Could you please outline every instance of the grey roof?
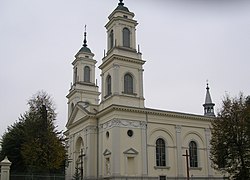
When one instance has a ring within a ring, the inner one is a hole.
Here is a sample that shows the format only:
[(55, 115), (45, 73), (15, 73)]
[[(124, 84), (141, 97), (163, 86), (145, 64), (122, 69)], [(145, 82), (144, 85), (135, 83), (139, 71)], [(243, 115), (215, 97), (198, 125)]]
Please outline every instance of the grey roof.
[(123, 0), (119, 0), (121, 1), (119, 2), (117, 8), (114, 10), (120, 10), (128, 12), (130, 12), (128, 8), (124, 6)]
[(86, 46), (84, 46), (78, 51), (81, 52), (92, 53), (90, 49)]
[(212, 101), (211, 96), (209, 90), (210, 89), (207, 83), (207, 87), (206, 90), (207, 88), (205, 100), (205, 104), (213, 104)]

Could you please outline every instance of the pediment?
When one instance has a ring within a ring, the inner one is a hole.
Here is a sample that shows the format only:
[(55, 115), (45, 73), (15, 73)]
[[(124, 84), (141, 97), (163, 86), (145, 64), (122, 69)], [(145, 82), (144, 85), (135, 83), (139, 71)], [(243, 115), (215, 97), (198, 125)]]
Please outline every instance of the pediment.
[(83, 119), (88, 116), (88, 111), (83, 108), (82, 106), (77, 104), (74, 108), (70, 116), (66, 125), (66, 127), (68, 127), (73, 124), (82, 119)]
[(137, 155), (138, 153), (139, 152), (132, 148), (129, 149), (123, 152), (124, 154), (129, 155)]
[(111, 151), (107, 149), (106, 149), (103, 154), (105, 156), (111, 155)]

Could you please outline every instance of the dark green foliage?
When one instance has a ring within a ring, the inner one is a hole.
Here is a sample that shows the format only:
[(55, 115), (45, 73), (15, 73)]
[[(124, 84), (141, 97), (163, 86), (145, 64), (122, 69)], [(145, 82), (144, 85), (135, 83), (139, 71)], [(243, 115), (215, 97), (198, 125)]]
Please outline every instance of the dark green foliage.
[(78, 167), (75, 168), (75, 173), (73, 177), (73, 180), (80, 180), (81, 179), (81, 175)]
[(20, 149), (21, 149), (21, 146), (24, 142), (24, 137), (23, 139), (24, 133), (24, 125), (22, 117), (19, 120), (19, 122), (16, 122), (8, 128), (8, 132), (3, 135), (1, 145), (2, 145), (2, 149), (0, 155), (0, 160), (5, 159), (3, 158), (7, 155), (12, 164), (11, 168), (12, 168), (14, 172), (21, 172), (26, 171), (25, 165), (22, 157)]
[(44, 92), (39, 92), (28, 101), (29, 110), (20, 117), (18, 122), (14, 123), (3, 136), (1, 141), (2, 149), (0, 153), (0, 158), (3, 159), (6, 155), (12, 163), (11, 170), (12, 173), (38, 173), (43, 174), (56, 173), (60, 173), (64, 172), (64, 165), (66, 154), (64, 146), (64, 141), (62, 133), (57, 131), (54, 125), (54, 122), (56, 118), (55, 108), (54, 107), (50, 97)]
[(218, 114), (217, 118), (212, 122), (211, 156), (211, 160), (212, 160), (216, 169), (225, 171), (229, 173), (234, 179), (241, 180), (246, 180), (250, 179), (250, 103), (250, 99), (243, 96), (243, 94), (240, 94), (239, 98), (231, 98), (227, 95), (223, 101), (222, 108)]

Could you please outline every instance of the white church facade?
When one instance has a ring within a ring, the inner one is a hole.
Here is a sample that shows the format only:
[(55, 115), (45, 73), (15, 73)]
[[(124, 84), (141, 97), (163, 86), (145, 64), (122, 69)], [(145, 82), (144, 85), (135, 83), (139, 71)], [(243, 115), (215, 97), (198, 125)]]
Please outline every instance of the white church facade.
[(190, 177), (202, 179), (216, 179), (223, 176), (213, 169), (209, 158), (210, 142), (211, 135), (210, 131), (211, 125), (211, 120), (214, 119), (213, 105), (210, 95), (208, 86), (204, 106), (204, 115), (198, 115), (148, 108), (144, 106), (143, 82), (143, 66), (145, 62), (142, 58), (142, 55), (136, 47), (136, 27), (138, 23), (134, 18), (134, 13), (130, 12), (128, 8), (124, 6), (124, 3), (120, 0), (117, 7), (108, 17), (108, 22), (105, 26), (107, 31), (107, 52), (102, 60), (102, 64), (99, 67), (101, 71), (101, 92), (96, 84), (95, 71), (97, 61), (94, 59), (94, 55), (87, 46), (86, 35), (86, 31), (85, 33), (83, 46), (75, 56), (73, 63), (73, 82), (68, 94), (68, 118), (66, 135), (68, 140), (68, 157), (69, 161), (66, 170), (66, 180), (72, 179), (76, 172), (79, 172), (83, 179), (112, 179), (116, 180), (129, 179), (147, 179), (164, 180), (173, 178), (180, 179), (186, 178), (187, 174), (186, 151), (188, 155), (188, 170)]

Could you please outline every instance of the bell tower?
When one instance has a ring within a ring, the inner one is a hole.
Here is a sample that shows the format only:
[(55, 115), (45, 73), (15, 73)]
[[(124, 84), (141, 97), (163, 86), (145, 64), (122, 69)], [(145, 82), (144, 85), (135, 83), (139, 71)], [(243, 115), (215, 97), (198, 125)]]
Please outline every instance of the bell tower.
[(85, 24), (85, 28), (83, 46), (78, 52), (75, 56), (75, 60), (72, 62), (73, 68), (73, 83), (71, 83), (71, 87), (67, 96), (68, 100), (68, 115), (70, 116), (72, 111), (73, 111), (75, 105), (80, 102), (85, 104), (86, 105), (98, 105), (99, 101), (99, 97), (100, 93), (98, 91), (98, 87), (96, 83), (95, 74), (95, 66), (97, 62), (97, 61), (93, 59), (94, 55), (91, 51), (87, 46), (87, 39), (86, 26)]
[(212, 100), (209, 90), (210, 89), (208, 85), (208, 84), (207, 82), (206, 92), (205, 103), (203, 104), (204, 110), (204, 115), (207, 116), (215, 116), (214, 111), (214, 107), (215, 105), (212, 101)]
[(107, 30), (107, 52), (102, 60), (102, 64), (98, 67), (101, 69), (102, 86), (101, 107), (102, 109), (112, 104), (116, 104), (120, 105), (138, 107), (144, 107), (143, 82), (143, 64), (146, 62), (142, 59), (140, 51), (136, 49), (136, 31), (137, 21), (133, 19), (135, 15), (125, 6), (122, 0), (120, 0), (115, 10), (108, 17), (109, 21), (105, 26)]

